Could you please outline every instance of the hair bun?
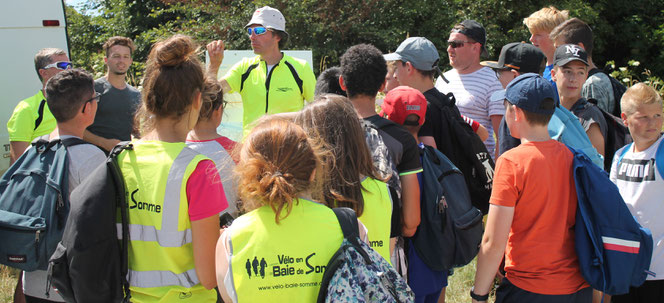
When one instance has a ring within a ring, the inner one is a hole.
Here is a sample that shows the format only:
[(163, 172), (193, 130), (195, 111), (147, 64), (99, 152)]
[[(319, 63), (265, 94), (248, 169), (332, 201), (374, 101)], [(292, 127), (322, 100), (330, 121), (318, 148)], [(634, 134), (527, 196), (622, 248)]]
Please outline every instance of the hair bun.
[(195, 42), (188, 36), (182, 35), (176, 35), (164, 41), (157, 43), (152, 51), (154, 55), (153, 57), (157, 66), (172, 67), (179, 65), (188, 60), (194, 55), (198, 49)]

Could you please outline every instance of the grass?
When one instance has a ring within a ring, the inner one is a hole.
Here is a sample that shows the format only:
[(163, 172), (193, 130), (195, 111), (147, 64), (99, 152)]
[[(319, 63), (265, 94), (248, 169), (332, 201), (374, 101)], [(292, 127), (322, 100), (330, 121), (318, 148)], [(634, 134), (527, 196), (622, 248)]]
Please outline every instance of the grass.
[[(476, 262), (474, 259), (471, 263), (464, 267), (455, 269), (454, 275), (449, 278), (449, 284), (447, 288), (446, 299), (446, 303), (465, 303), (470, 302), (469, 291), (474, 282), (475, 266)], [(18, 271), (17, 270), (0, 265), (0, 302), (12, 302), (13, 295), (16, 284)], [(494, 302), (493, 294), (488, 301), (490, 302)]]
[(18, 277), (18, 270), (1, 265), (0, 266), (0, 302), (12, 302), (13, 296), (14, 291)]
[[(446, 303), (466, 303), (472, 301), (469, 295), (470, 289), (473, 285), (474, 281), (476, 265), (476, 258), (470, 263), (463, 267), (454, 269), (454, 273), (450, 278), (449, 276), (448, 286), (446, 290)], [(488, 302), (490, 303), (495, 301), (495, 287), (491, 293)]]

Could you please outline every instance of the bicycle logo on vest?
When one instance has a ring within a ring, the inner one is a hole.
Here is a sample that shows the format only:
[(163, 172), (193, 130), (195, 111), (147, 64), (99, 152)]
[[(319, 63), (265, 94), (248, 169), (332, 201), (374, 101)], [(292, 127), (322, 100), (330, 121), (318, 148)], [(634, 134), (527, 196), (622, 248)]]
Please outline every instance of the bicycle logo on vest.
[[(313, 265), (311, 264), (310, 259), (317, 254), (316, 253), (312, 253), (304, 258), (296, 258), (285, 255), (278, 255), (277, 258), (278, 264), (272, 266), (272, 277), (280, 277), (298, 275), (307, 275), (313, 273), (323, 273), (327, 266)], [(260, 259), (256, 256), (252, 260), (248, 258), (246, 261), (245, 266), (246, 272), (249, 278), (260, 276), (263, 280), (266, 276), (266, 270), (268, 264), (264, 257)]]

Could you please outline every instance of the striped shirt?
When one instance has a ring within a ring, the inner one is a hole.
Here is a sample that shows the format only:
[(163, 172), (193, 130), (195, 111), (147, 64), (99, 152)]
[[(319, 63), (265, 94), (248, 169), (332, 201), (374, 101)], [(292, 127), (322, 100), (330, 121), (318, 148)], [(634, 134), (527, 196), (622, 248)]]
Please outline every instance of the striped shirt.
[(484, 142), (490, 155), (494, 158), (495, 148), (494, 132), (490, 118), (491, 115), (504, 115), (505, 109), (502, 101), (498, 102), (491, 102), (490, 97), (495, 91), (503, 89), (492, 69), (487, 67), (483, 67), (473, 73), (460, 75), (455, 69), (445, 72), (444, 76), (450, 83), (446, 82), (439, 76), (434, 86), (444, 94), (452, 92), (456, 100), (456, 104), (461, 114), (475, 120), (487, 129), (490, 135), (486, 141)]

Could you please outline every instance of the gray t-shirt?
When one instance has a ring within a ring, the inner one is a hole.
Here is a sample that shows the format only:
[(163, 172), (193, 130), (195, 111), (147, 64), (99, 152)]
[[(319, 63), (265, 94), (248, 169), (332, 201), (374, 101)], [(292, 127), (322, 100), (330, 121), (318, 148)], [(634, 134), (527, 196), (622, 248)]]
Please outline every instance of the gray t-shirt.
[[(91, 144), (80, 144), (68, 148), (68, 184), (69, 194), (94, 170), (100, 165), (105, 162), (106, 157), (103, 151)], [(24, 272), (23, 277), (23, 292), (30, 296), (57, 302), (64, 302), (60, 295), (52, 288), (49, 292), (50, 297), (46, 298), (45, 294), (47, 281), (47, 271), (40, 270), (29, 272)], [(60, 136), (63, 139), (73, 136)]]
[(585, 99), (581, 98), (572, 106), (570, 111), (576, 116), (578, 117), (581, 124), (586, 132), (587, 132), (592, 124), (597, 123), (606, 143), (607, 131), (608, 127), (605, 119), (601, 111), (595, 105), (590, 103)]
[(611, 81), (607, 75), (602, 72), (598, 72), (588, 77), (582, 87), (582, 97), (586, 99), (593, 99), (597, 100), (597, 106), (612, 114), (616, 103), (611, 82)]
[(114, 87), (109, 83), (105, 77), (95, 80), (95, 91), (104, 94), (100, 99), (94, 123), (86, 129), (94, 134), (109, 139), (117, 139), (123, 141), (130, 141), (131, 135), (133, 128), (133, 119), (140, 102), (140, 92), (135, 88), (129, 85), (121, 90)]

